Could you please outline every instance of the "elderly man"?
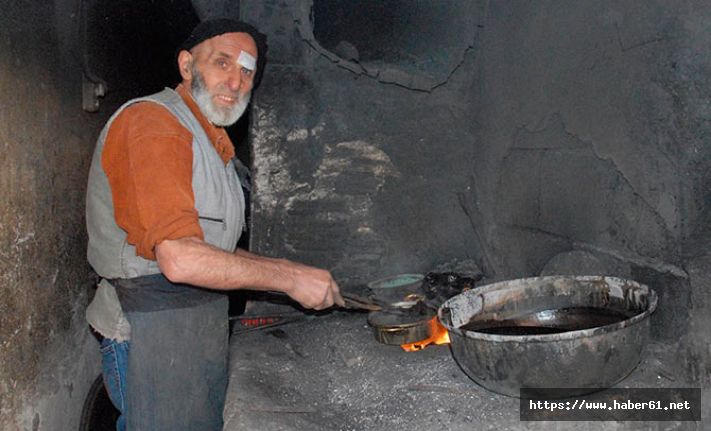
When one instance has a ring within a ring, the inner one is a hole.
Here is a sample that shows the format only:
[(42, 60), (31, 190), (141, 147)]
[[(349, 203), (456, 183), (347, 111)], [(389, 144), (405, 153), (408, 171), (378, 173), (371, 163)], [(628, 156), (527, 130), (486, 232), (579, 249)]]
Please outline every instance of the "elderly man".
[(223, 127), (236, 123), (245, 110), (264, 63), (265, 37), (247, 24), (227, 19), (216, 19), (199, 24), (179, 50), (177, 63), (183, 81), (177, 88), (127, 102), (109, 120), (99, 138), (91, 165), (87, 195), (88, 261), (103, 279), (87, 312), (87, 320), (104, 338), (101, 347), (104, 365), (104, 379), (111, 398), (122, 414), (117, 425), (118, 430), (222, 430), (222, 414), (227, 378), (227, 298), (218, 291), (245, 288), (285, 292), (304, 307), (320, 310), (343, 302), (337, 285), (328, 271), (285, 260), (260, 256), (235, 248), (244, 224), (244, 198), (233, 162), (234, 148)]

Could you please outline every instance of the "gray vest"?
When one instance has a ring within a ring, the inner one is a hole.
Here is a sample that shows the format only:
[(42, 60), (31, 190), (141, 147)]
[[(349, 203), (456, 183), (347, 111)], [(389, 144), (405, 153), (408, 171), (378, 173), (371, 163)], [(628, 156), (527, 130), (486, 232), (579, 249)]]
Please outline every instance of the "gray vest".
[(232, 160), (225, 164), (220, 157), (200, 124), (180, 96), (173, 90), (167, 88), (159, 93), (127, 102), (112, 116), (100, 134), (91, 164), (87, 192), (86, 215), (89, 240), (87, 253), (89, 262), (97, 273), (106, 279), (131, 278), (160, 273), (157, 262), (145, 259), (136, 255), (134, 246), (126, 242), (127, 233), (116, 224), (111, 191), (107, 177), (101, 165), (102, 154), (109, 127), (121, 111), (131, 104), (144, 101), (156, 102), (168, 109), (193, 136), (192, 149), (193, 153), (192, 184), (199, 221), (206, 242), (229, 252), (233, 252), (243, 228), (245, 202), (239, 179)]

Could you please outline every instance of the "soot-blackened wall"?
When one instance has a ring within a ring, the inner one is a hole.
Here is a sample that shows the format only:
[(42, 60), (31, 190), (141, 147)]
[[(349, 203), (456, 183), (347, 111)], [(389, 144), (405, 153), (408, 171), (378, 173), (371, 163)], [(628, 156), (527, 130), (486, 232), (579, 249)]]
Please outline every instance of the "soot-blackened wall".
[[(442, 43), (438, 52), (432, 39), (422, 45), (426, 53), (439, 57), (440, 69), (406, 69), (394, 64), (345, 61), (320, 46), (309, 23), (310, 2), (286, 6), (242, 2), (243, 17), (267, 29), (270, 35), (270, 62), (253, 109), (253, 144), (256, 193), (252, 242), (257, 250), (301, 259), (329, 267), (345, 283), (400, 271), (423, 270), (442, 260), (481, 256), (475, 232), (459, 201), (471, 188), (471, 170), (476, 154), (474, 122), (463, 123), (471, 77), (461, 71), (474, 69), (479, 33), (477, 19), (484, 19), (483, 4), (468, 2), (466, 7), (473, 24), (452, 43)], [(446, 25), (444, 18), (430, 24), (431, 28)], [(417, 41), (417, 27), (410, 27), (411, 36)]]
[[(175, 83), (174, 49), (197, 21), (189, 1), (170, 0), (155, 2), (55, 0), (49, 1), (13, 2), (4, 6), (0, 19), (0, 91), (3, 97), (0, 107), (0, 142), (2, 149), (0, 160), (0, 194), (4, 197), (0, 209), (0, 430), (73, 430), (79, 427), (83, 404), (90, 385), (99, 374), (99, 345), (84, 319), (84, 312), (96, 278), (86, 261), (86, 232), (84, 220), (84, 199), (90, 158), (101, 127), (116, 107), (127, 100)], [(109, 91), (94, 114), (82, 111), (82, 76), (105, 80)]]
[(0, 142), (3, 146), (0, 161), (0, 193), (3, 197), (0, 213), (0, 423), (2, 430), (74, 429), (78, 426), (82, 402), (89, 385), (99, 370), (96, 343), (84, 322), (83, 314), (92, 280), (89, 268), (85, 261), (84, 194), (90, 151), (101, 121), (82, 111), (81, 86), (81, 69), (77, 64), (73, 42), (77, 12), (76, 2), (27, 1), (5, 5), (0, 16), (0, 95)]
[[(419, 25), (399, 25), (398, 42), (409, 37), (412, 57), (423, 55), (443, 67), (405, 70), (402, 41), (394, 49), (396, 59), (359, 60), (359, 53), (373, 40), (385, 45), (388, 37), (344, 41), (337, 56), (335, 39), (359, 37), (318, 30), (325, 6), (307, 1), (292, 5), (275, 2), (242, 2), (242, 16), (265, 29), (271, 36), (270, 60), (265, 81), (255, 100), (254, 139), (257, 187), (254, 240), (256, 249), (302, 256), (335, 269), (339, 276), (362, 279), (402, 270), (425, 270), (436, 262), (455, 257), (475, 257), (490, 277), (535, 275), (557, 253), (577, 247), (599, 248), (633, 258), (680, 265), (686, 241), (704, 221), (704, 209), (708, 206), (709, 150), (704, 144), (709, 131), (707, 102), (709, 57), (704, 48), (711, 38), (702, 23), (711, 11), (701, 2), (635, 2), (623, 4), (588, 2), (453, 2), (435, 14), (429, 2), (385, 2), (401, 9), (392, 14)], [(369, 16), (377, 24), (377, 12)]]
[[(688, 330), (694, 295), (708, 298), (708, 286), (693, 291), (689, 256), (703, 256), (707, 247), (700, 232), (709, 224), (711, 155), (708, 99), (711, 59), (707, 47), (711, 39), (705, 23), (711, 16), (711, 7), (704, 1), (573, 2), (557, 1), (521, 2), (495, 1), (448, 2), (445, 9), (433, 8), (431, 2), (385, 2), (401, 9), (386, 15), (402, 17), (394, 48), (377, 51), (395, 55), (372, 55), (368, 42), (387, 43), (388, 37), (369, 37), (359, 42), (357, 32), (338, 32), (313, 20), (324, 19), (334, 4), (306, 0), (295, 3), (242, 1), (242, 17), (265, 30), (270, 35), (270, 61), (264, 81), (255, 98), (253, 116), (255, 198), (252, 244), (257, 251), (294, 258), (329, 268), (345, 286), (404, 271), (427, 271), (444, 261), (475, 259), (489, 280), (530, 276), (546, 271), (574, 271), (582, 266), (652, 284), (665, 304), (656, 314), (655, 337), (669, 340)], [(378, 22), (377, 9), (362, 15)], [(350, 14), (338, 12), (341, 21)]]

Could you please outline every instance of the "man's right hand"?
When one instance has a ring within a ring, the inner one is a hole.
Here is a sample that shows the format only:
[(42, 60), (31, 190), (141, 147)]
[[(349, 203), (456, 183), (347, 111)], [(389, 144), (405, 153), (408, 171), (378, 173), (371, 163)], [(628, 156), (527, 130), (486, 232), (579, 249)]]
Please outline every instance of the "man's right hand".
[(284, 272), (284, 275), (291, 280), (291, 285), (286, 287), (284, 291), (286, 293), (303, 307), (318, 310), (326, 309), (334, 305), (345, 306), (343, 298), (341, 297), (339, 287), (329, 271), (309, 266), (286, 260), (279, 260), (279, 264)]

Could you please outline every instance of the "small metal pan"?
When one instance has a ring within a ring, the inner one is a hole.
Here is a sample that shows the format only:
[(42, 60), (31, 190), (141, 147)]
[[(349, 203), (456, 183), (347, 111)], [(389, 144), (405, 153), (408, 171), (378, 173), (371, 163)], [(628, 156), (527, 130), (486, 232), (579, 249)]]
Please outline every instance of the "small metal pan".
[(409, 344), (429, 338), (432, 334), (429, 322), (436, 314), (435, 310), (427, 306), (423, 302), (419, 302), (412, 307), (397, 309), (389, 308), (369, 313), (367, 320), (370, 325), (373, 329), (374, 336), (378, 342), (389, 345), (398, 345)]

